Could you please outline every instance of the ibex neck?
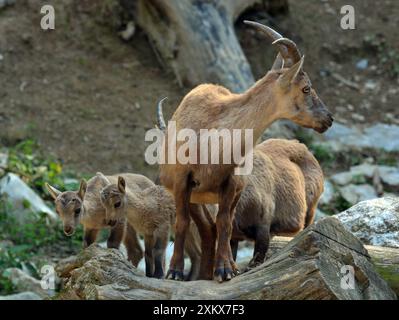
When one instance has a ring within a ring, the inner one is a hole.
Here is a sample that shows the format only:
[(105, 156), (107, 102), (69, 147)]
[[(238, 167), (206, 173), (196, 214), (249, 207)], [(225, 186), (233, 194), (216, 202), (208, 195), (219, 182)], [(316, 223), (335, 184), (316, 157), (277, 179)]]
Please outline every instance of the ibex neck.
[(274, 93), (275, 91), (276, 80), (277, 74), (269, 73), (257, 82), (244, 93), (240, 96), (241, 104), (240, 109), (242, 114), (241, 121), (239, 118), (237, 122), (243, 122), (243, 128), (253, 129), (254, 140), (256, 141), (262, 134), (266, 128), (270, 126), (273, 122), (279, 119), (280, 115), (277, 100)]

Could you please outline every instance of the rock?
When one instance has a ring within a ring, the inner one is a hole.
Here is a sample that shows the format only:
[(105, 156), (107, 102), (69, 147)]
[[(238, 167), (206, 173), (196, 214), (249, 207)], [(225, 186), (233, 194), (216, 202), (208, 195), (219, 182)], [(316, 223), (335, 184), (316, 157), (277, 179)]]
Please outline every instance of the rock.
[(328, 204), (333, 200), (335, 193), (334, 187), (332, 183), (328, 180), (326, 179), (324, 182), (324, 190), (322, 195), (319, 201), (319, 204), (324, 205), (324, 204)]
[(354, 166), (350, 168), (350, 171), (341, 173), (335, 174), (331, 176), (331, 180), (338, 185), (346, 185), (352, 182), (357, 178), (362, 177), (369, 179), (372, 179), (377, 169), (381, 179), (383, 183), (389, 186), (394, 187), (399, 187), (399, 168), (391, 166), (375, 165), (366, 163), (360, 165)]
[(0, 0), (0, 9), (5, 8), (7, 6), (15, 4), (15, 0)]
[(128, 41), (134, 36), (136, 29), (136, 27), (134, 21), (129, 21), (126, 26), (126, 29), (120, 32), (119, 34), (124, 41)]
[(376, 246), (386, 246), (399, 248), (399, 197), (386, 197), (382, 198), (361, 202), (349, 209), (335, 216), (337, 218), (341, 221), (344, 226), (364, 243)]
[(56, 293), (52, 290), (47, 290), (43, 289), (41, 285), (41, 281), (38, 280), (32, 277), (21, 270), (17, 268), (10, 268), (5, 270), (3, 275), (9, 279), (17, 290), (21, 292), (28, 291), (32, 292), (38, 295), (43, 298), (49, 297), (54, 295)]
[(8, 152), (0, 152), (0, 168), (3, 169), (7, 169), (8, 165), (8, 160), (9, 156)]
[(360, 122), (364, 122), (366, 118), (363, 115), (355, 113), (351, 113), (353, 114), (351, 116), (353, 120)]
[(0, 178), (4, 175), (8, 166), (8, 156), (9, 158), (8, 152), (0, 152)]
[(351, 183), (353, 177), (351, 173), (349, 172), (341, 172), (343, 173), (338, 173), (331, 176), (331, 180), (336, 184), (342, 186), (346, 185), (350, 183)]
[(367, 184), (353, 185), (355, 184), (349, 184), (349, 185), (339, 188), (340, 193), (343, 198), (352, 205), (356, 204), (361, 201), (369, 200), (374, 199), (379, 197), (376, 193), (375, 189), (371, 186)]
[(19, 293), (5, 296), (0, 296), (0, 300), (44, 300), (40, 296), (33, 292), (23, 292)]
[(12, 206), (11, 212), (14, 215), (18, 222), (23, 223), (26, 219), (31, 213), (40, 213), (42, 212), (47, 214), (51, 220), (55, 221), (57, 219), (57, 215), (52, 211), (36, 193), (31, 189), (16, 175), (12, 173), (8, 173), (7, 175), (3, 177), (0, 181), (0, 196), (5, 196)]
[(399, 185), (399, 168), (386, 166), (379, 166), (378, 168), (381, 179), (384, 183), (390, 186), (394, 187), (398, 187)]
[[(233, 300), (301, 300), (305, 299), (344, 300), (378, 300), (382, 299), (395, 300), (396, 296), (385, 281), (375, 270), (368, 253), (360, 241), (344, 228), (338, 220), (332, 217), (323, 219), (304, 230), (281, 250), (264, 263), (256, 268), (222, 284), (212, 281), (192, 281), (184, 282), (168, 281), (145, 277), (138, 273), (117, 249), (106, 249), (93, 245), (84, 250), (73, 261), (67, 260), (68, 273), (57, 267), (60, 275), (64, 275), (64, 288), (56, 299), (82, 299), (113, 300), (122, 299), (127, 300), (158, 299), (177, 300), (189, 299), (204, 300), (210, 299)], [(344, 283), (345, 277), (341, 267), (346, 265), (353, 273), (350, 291)]]
[(364, 70), (367, 69), (368, 65), (368, 60), (366, 59), (363, 59), (359, 60), (356, 64), (356, 68), (360, 70)]
[(397, 125), (378, 124), (362, 129), (355, 127), (350, 128), (344, 125), (335, 122), (334, 125), (322, 136), (318, 138), (333, 150), (338, 151), (345, 149), (350, 149), (361, 150), (365, 148), (370, 148), (379, 150), (383, 150), (387, 152), (399, 152), (399, 126)]

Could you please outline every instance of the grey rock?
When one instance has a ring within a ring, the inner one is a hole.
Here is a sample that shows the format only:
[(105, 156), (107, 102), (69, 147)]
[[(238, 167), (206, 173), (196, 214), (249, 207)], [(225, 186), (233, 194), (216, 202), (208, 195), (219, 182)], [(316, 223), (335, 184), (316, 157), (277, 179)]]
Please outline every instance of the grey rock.
[(333, 199), (335, 195), (335, 192), (333, 184), (328, 180), (326, 179), (324, 182), (324, 191), (319, 201), (319, 204), (323, 205), (325, 204), (329, 204)]
[(363, 184), (359, 185), (349, 184), (349, 185), (339, 188), (340, 193), (342, 197), (352, 205), (357, 204), (358, 202), (377, 198), (378, 196), (375, 191), (373, 187), (367, 184)]
[(0, 300), (43, 300), (43, 298), (36, 294), (37, 293), (27, 291), (29, 292), (23, 292), (15, 294), (4, 296), (0, 296)]
[(8, 166), (8, 162), (9, 156), (8, 152), (0, 152), (0, 168), (2, 169), (6, 169)]
[(394, 152), (399, 151), (399, 125), (377, 124), (363, 129), (356, 127), (348, 127), (342, 124), (335, 123), (320, 139), (333, 150), (337, 151), (350, 148), (360, 150), (366, 148), (370, 148), (379, 150), (383, 150), (387, 152)]
[(41, 281), (38, 280), (32, 277), (21, 270), (17, 268), (9, 268), (4, 271), (4, 276), (8, 278), (16, 289), (21, 292), (29, 291), (34, 293), (38, 295), (43, 298), (49, 297), (54, 295), (56, 293), (52, 290), (47, 290), (43, 289), (41, 285)]
[(399, 185), (399, 168), (386, 166), (379, 166), (379, 173), (382, 181), (388, 185), (394, 187), (398, 187)]
[[(16, 175), (12, 173), (8, 173), (7, 175), (3, 177), (0, 181), (0, 196), (5, 197), (12, 207), (11, 212), (14, 215), (18, 222), (23, 223), (31, 213), (39, 213), (43, 212), (47, 214), (51, 220), (56, 220), (57, 216), (32, 189), (31, 189)], [(29, 204), (29, 208), (26, 208), (28, 202)]]
[(363, 59), (359, 60), (356, 64), (356, 68), (360, 70), (364, 70), (368, 68), (368, 60), (366, 59)]
[(382, 181), (386, 184), (390, 186), (395, 187), (399, 186), (399, 167), (369, 164), (365, 163), (360, 165), (351, 167), (350, 170), (351, 171), (335, 174), (330, 178), (335, 184), (342, 185), (346, 185), (353, 182), (354, 178), (360, 176), (371, 179), (377, 170)]
[(338, 173), (331, 176), (331, 180), (336, 184), (342, 186), (346, 185), (350, 183), (351, 183), (353, 177), (351, 172), (342, 172), (342, 173)]
[(15, 4), (16, 0), (0, 0), (0, 9), (1, 9), (7, 6)]
[(361, 202), (347, 210), (335, 216), (341, 221), (344, 226), (365, 244), (380, 246), (386, 246), (399, 248), (399, 197), (385, 197), (382, 198)]

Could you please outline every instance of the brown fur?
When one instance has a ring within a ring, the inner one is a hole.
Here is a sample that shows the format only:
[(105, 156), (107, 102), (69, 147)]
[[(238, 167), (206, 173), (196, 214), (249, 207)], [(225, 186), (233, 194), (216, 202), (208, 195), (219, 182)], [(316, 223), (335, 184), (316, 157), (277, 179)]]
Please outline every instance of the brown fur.
[[(302, 93), (302, 88), (311, 84), (305, 73), (301, 72), (289, 90), (280, 86), (278, 80), (280, 76), (289, 71), (284, 69), (279, 71), (271, 71), (244, 94), (234, 94), (219, 86), (209, 85), (201, 85), (190, 92), (182, 101), (172, 118), (177, 124), (177, 130), (185, 128), (193, 129), (198, 133), (200, 129), (209, 128), (215, 128), (240, 129), (253, 128), (255, 142), (268, 126), (277, 119), (285, 118), (290, 119), (303, 126), (310, 127), (321, 132), (327, 129), (332, 123), (331, 115), (319, 99), (313, 89), (307, 94)], [(179, 163), (175, 165), (167, 164), (160, 166), (160, 175), (161, 183), (173, 193), (176, 200), (177, 211), (176, 228), (176, 245), (170, 269), (170, 278), (180, 278), (184, 266), (184, 262), (181, 250), (184, 246), (184, 239), (189, 222), (189, 216), (195, 219), (187, 203), (219, 203), (219, 213), (217, 219), (217, 225), (218, 247), (216, 261), (216, 270), (219, 280), (232, 278), (236, 269), (228, 243), (231, 235), (231, 220), (233, 216), (232, 210), (238, 198), (243, 185), (239, 177), (232, 175), (235, 165), (212, 164), (206, 165), (195, 165), (191, 164), (183, 165)], [(204, 228), (203, 242), (215, 241), (213, 234)], [(203, 262), (213, 260), (212, 253), (203, 255)], [(202, 278), (213, 278), (208, 271)], [(180, 145), (177, 141), (177, 151)]]
[[(198, 134), (201, 129), (253, 129), (253, 137), (255, 142), (270, 124), (279, 119), (289, 119), (302, 126), (312, 128), (319, 132), (325, 132), (332, 124), (332, 116), (311, 86), (310, 80), (302, 68), (304, 61), (294, 43), (287, 39), (282, 39), (280, 35), (269, 28), (268, 34), (274, 34), (274, 40), (279, 37), (278, 46), (283, 47), (289, 42), (288, 50), (281, 50), (278, 59), (285, 56), (294, 63), (287, 64), (288, 68), (272, 70), (244, 93), (236, 94), (223, 87), (209, 84), (200, 85), (187, 94), (179, 105), (172, 118), (176, 123), (176, 130), (191, 129)], [(160, 166), (160, 181), (174, 196), (176, 203), (175, 247), (168, 274), (169, 279), (181, 279), (184, 266), (183, 248), (191, 216), (197, 224), (203, 243), (217, 241), (216, 264), (216, 274), (219, 281), (229, 280), (236, 274), (237, 268), (234, 261), (229, 243), (232, 231), (232, 220), (234, 216), (234, 210), (244, 184), (240, 177), (232, 175), (237, 164), (178, 164), (164, 164)], [(190, 203), (219, 203), (219, 211), (216, 219), (217, 239), (205, 225), (199, 226), (201, 222), (190, 207)], [(203, 252), (202, 263), (204, 264), (214, 260), (213, 252)], [(200, 276), (204, 278), (212, 278), (212, 274), (208, 272)], [(242, 141), (240, 148), (247, 154), (252, 150), (244, 150), (245, 146)], [(177, 151), (185, 142), (177, 141)], [(169, 141), (166, 133), (165, 141)], [(221, 144), (219, 150), (223, 150)], [(167, 144), (165, 148), (167, 154)]]
[[(171, 227), (175, 220), (175, 206), (173, 198), (163, 187), (154, 184), (143, 190), (131, 187), (132, 181), (120, 177), (118, 183), (110, 184), (103, 188), (101, 192), (101, 202), (106, 211), (107, 220), (115, 220), (117, 221), (127, 219), (128, 223), (140, 234), (144, 236), (145, 248), (146, 275), (150, 277), (163, 278), (164, 272), (165, 251), (169, 241), (170, 231)], [(191, 260), (192, 267), (188, 279), (193, 281), (198, 277), (199, 269), (199, 258), (201, 253), (198, 239), (194, 225), (190, 229), (188, 241), (186, 243), (185, 249)]]
[[(250, 264), (251, 268), (263, 262), (269, 245), (270, 238), (274, 235), (294, 235), (313, 222), (314, 216), (318, 201), (323, 191), (323, 173), (318, 162), (305, 145), (295, 141), (276, 139), (271, 139), (256, 146), (254, 152), (254, 169), (251, 175), (243, 177), (246, 185), (237, 204), (235, 213), (234, 230), (232, 237), (232, 247), (236, 250), (239, 240), (249, 239), (255, 241), (255, 247), (253, 259)], [(233, 252), (234, 257), (237, 252)]]
[[(80, 222), (84, 228), (84, 241), (83, 246), (86, 247), (90, 245), (95, 241), (100, 230), (104, 228), (111, 228), (110, 234), (107, 243), (108, 248), (119, 248), (122, 239), (127, 249), (128, 257), (134, 266), (137, 266), (143, 255), (143, 252), (138, 240), (137, 235), (135, 230), (127, 225), (125, 221), (121, 221), (110, 226), (106, 221), (105, 211), (101, 204), (100, 195), (100, 191), (111, 181), (116, 183), (118, 176), (104, 176), (102, 173), (98, 173), (87, 182), (82, 181), (79, 191), (71, 191), (61, 192), (46, 184), (48, 190), (54, 199), (57, 212), (63, 222), (64, 228), (64, 232), (69, 236), (71, 236)], [(143, 189), (151, 185), (151, 181), (143, 176), (131, 174), (122, 174), (125, 178), (135, 181), (136, 188)]]

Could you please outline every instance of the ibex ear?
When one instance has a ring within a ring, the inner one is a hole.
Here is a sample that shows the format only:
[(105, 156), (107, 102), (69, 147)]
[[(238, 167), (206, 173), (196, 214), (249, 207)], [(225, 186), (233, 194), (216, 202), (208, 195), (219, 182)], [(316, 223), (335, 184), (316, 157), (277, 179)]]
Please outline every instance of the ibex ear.
[(58, 190), (47, 183), (45, 183), (45, 186), (50, 194), (55, 201), (57, 198), (61, 193), (62, 192)]
[(120, 192), (124, 194), (126, 191), (126, 183), (124, 178), (120, 176), (118, 178), (118, 188)]
[(275, 60), (272, 66), (271, 70), (278, 70), (282, 69), (284, 65), (284, 61), (280, 53), (277, 54), (279, 55), (277, 55)]
[(293, 82), (297, 77), (299, 73), (302, 69), (304, 61), (304, 57), (303, 55), (300, 61), (299, 61), (291, 67), (280, 77), (279, 82), (280, 86), (285, 89), (288, 89)]
[(78, 190), (78, 195), (81, 200), (83, 200), (87, 190), (87, 184), (86, 180), (82, 179), (80, 185), (79, 192)]

